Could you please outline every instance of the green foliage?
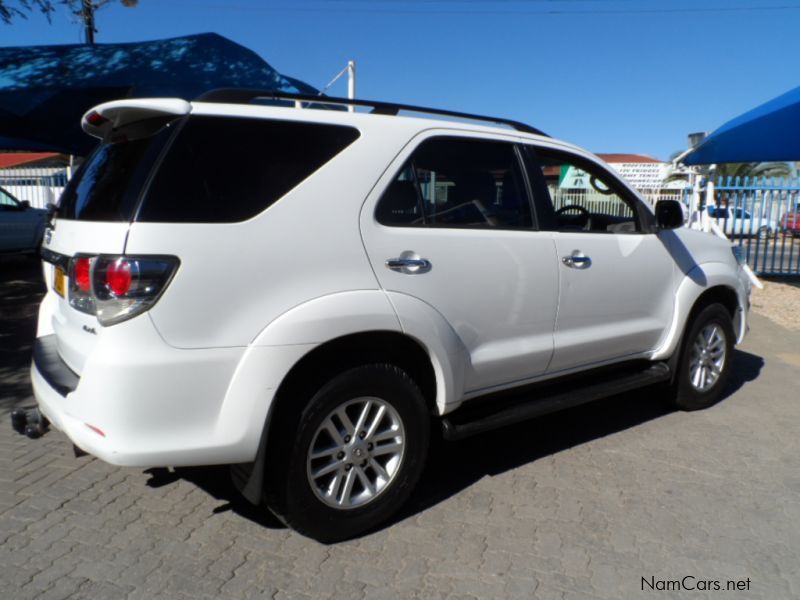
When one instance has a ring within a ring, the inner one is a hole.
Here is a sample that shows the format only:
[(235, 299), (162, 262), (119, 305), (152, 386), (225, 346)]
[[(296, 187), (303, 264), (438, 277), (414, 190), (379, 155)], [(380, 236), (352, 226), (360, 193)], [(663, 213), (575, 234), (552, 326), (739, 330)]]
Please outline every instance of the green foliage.
[(724, 182), (730, 177), (735, 180), (737, 177), (743, 179), (746, 177), (751, 179), (755, 177), (761, 178), (766, 177), (780, 178), (778, 177), (788, 178), (791, 173), (791, 169), (787, 162), (757, 162), (753, 163), (728, 163), (718, 164), (713, 174), (716, 183), (722, 177)]

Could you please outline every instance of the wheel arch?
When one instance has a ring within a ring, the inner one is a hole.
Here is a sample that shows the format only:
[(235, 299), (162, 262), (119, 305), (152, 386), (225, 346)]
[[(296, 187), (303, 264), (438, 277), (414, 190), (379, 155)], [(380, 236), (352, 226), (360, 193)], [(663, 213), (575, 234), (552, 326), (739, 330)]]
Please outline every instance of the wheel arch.
[(298, 420), (306, 403), (301, 401), (336, 374), (348, 369), (368, 364), (383, 363), (393, 364), (404, 370), (420, 388), (428, 410), (432, 414), (439, 414), (437, 400), (440, 393), (435, 359), (420, 341), (406, 334), (390, 330), (371, 330), (339, 336), (318, 345), (302, 356), (286, 373), (276, 391), (270, 404), (254, 462), (232, 466), (232, 477), (237, 488), (250, 501), (255, 504), (259, 503), (265, 490), (265, 470), (277, 467), (269, 462), (276, 444), (280, 443), (281, 436), (275, 434)]
[(732, 319), (735, 318), (739, 305), (738, 296), (735, 290), (728, 285), (719, 284), (704, 291), (696, 298), (689, 313), (687, 323), (691, 321), (702, 309), (711, 304), (716, 303), (722, 304), (728, 311)]
[(375, 330), (348, 334), (324, 342), (307, 353), (287, 373), (276, 392), (273, 406), (275, 410), (291, 395), (299, 390), (305, 390), (317, 388), (334, 375), (350, 368), (373, 363), (389, 363), (402, 368), (419, 386), (430, 412), (437, 412), (437, 378), (434, 365), (426, 348), (417, 340), (401, 332), (385, 330)]
[(737, 343), (743, 338), (746, 326), (747, 293), (745, 285), (735, 272), (728, 265), (720, 263), (707, 263), (696, 267), (686, 275), (677, 290), (673, 317), (670, 329), (659, 348), (654, 351), (651, 357), (654, 360), (673, 360), (678, 353), (683, 334), (689, 324), (699, 311), (710, 304), (719, 303), (723, 305), (731, 316), (737, 336)]

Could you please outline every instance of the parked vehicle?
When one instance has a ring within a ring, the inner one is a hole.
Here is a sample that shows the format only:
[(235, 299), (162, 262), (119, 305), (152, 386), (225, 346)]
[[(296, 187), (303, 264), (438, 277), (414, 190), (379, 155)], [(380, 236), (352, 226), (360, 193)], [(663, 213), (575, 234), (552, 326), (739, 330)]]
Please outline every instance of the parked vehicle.
[(32, 253), (37, 251), (42, 239), (46, 216), (45, 210), (31, 208), (28, 201), (20, 201), (4, 188), (0, 187), (0, 252), (6, 253), (13, 252), (25, 252)]
[(755, 215), (750, 211), (740, 207), (722, 207), (709, 204), (706, 209), (710, 217), (714, 218), (728, 237), (738, 236), (757, 237), (761, 239), (767, 239), (779, 230), (775, 221), (764, 216)]
[(786, 213), (784, 213), (781, 219), (781, 227), (783, 231), (795, 237), (800, 236), (800, 202), (796, 202)]
[[(42, 414), (82, 449), (112, 464), (143, 467), (230, 464), (236, 485), (251, 502), (263, 503), (294, 529), (327, 543), (352, 537), (381, 524), (403, 504), (421, 475), (432, 434), (456, 439), (627, 390), (657, 385), (683, 410), (701, 409), (718, 401), (728, 379), (734, 346), (746, 333), (750, 286), (727, 241), (686, 227), (677, 201), (661, 201), (654, 212), (614, 171), (592, 154), (517, 122), (420, 108), (438, 119), (397, 117), (403, 106), (362, 101), (373, 113), (320, 110), (318, 97), (279, 96), (306, 108), (256, 104), (274, 93), (221, 90), (191, 102), (173, 99), (131, 99), (101, 104), (83, 117), (84, 130), (104, 140), (67, 186), (43, 249), (48, 292), (41, 305), (32, 369), (33, 390)], [(569, 185), (571, 203), (554, 209), (554, 196)], [(501, 393), (525, 386), (526, 395)], [(325, 105), (351, 103), (325, 97)], [(32, 415), (17, 414), (18, 425)]]

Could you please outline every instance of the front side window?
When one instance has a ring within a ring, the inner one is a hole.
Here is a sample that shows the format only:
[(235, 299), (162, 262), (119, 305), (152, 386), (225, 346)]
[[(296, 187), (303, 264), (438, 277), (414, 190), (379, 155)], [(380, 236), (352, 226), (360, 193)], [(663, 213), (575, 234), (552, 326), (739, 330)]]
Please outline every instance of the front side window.
[(612, 176), (589, 161), (565, 153), (536, 148), (535, 155), (550, 198), (541, 201), (550, 203), (546, 211), (552, 215), (552, 228), (563, 231), (578, 231), (612, 233), (633, 233), (641, 230), (636, 214), (635, 203), (622, 189)]
[(459, 138), (435, 138), (424, 141), (416, 150), (384, 193), (376, 208), (376, 218), (381, 224), (395, 226), (410, 226), (489, 228), (532, 228), (531, 208), (515, 149), (511, 143)]

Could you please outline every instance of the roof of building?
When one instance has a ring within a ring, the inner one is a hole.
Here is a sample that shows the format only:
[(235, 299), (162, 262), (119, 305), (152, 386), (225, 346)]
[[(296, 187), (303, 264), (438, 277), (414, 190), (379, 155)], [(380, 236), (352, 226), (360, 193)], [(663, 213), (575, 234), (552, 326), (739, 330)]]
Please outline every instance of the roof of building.
[(619, 153), (599, 153), (598, 156), (607, 163), (658, 163), (664, 162), (648, 156), (633, 154)]
[(11, 152), (9, 153), (0, 153), (0, 169), (5, 168), (18, 167), (32, 164), (62, 156), (61, 154), (49, 152)]

